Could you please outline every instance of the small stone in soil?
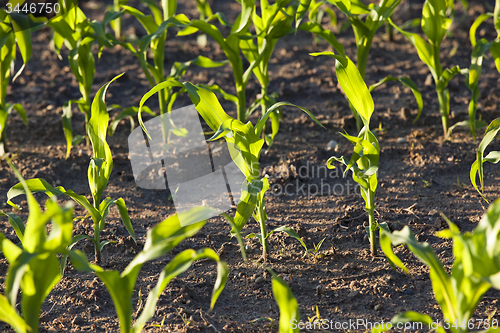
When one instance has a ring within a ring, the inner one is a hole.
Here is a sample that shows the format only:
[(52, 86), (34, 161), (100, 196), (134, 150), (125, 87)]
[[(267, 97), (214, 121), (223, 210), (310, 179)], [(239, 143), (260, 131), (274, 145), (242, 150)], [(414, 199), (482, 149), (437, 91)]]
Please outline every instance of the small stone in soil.
[(338, 144), (335, 140), (331, 140), (327, 145), (326, 147), (326, 151), (331, 151), (335, 149), (335, 148)]
[(404, 289), (402, 292), (403, 294), (408, 295), (412, 295), (414, 294), (413, 290), (409, 289)]
[(84, 321), (82, 317), (78, 316), (77, 316), (72, 320), (72, 324), (75, 325), (79, 325), (83, 324)]

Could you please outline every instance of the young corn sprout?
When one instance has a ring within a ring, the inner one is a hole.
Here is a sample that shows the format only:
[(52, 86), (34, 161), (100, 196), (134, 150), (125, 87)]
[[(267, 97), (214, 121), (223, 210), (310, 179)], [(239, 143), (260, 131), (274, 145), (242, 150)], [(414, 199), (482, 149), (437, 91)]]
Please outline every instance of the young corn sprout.
[[(120, 332), (127, 333), (138, 333), (142, 331), (146, 323), (155, 315), (157, 302), (170, 281), (190, 268), (192, 264), (199, 260), (210, 259), (217, 263), (217, 278), (211, 296), (210, 310), (214, 306), (227, 281), (229, 271), (226, 263), (220, 259), (213, 249), (205, 248), (199, 250), (187, 249), (176, 255), (161, 271), (156, 286), (152, 288), (144, 305), (134, 324), (132, 326), (132, 316), (134, 311), (132, 302), (132, 298), (137, 278), (140, 270), (145, 263), (159, 258), (168, 253), (183, 240), (196, 234), (206, 223), (206, 216), (211, 216), (213, 209), (206, 207), (195, 207), (187, 211), (171, 216), (154, 227), (148, 230), (144, 247), (121, 273), (115, 270), (105, 270), (97, 265), (88, 263), (85, 254), (78, 251), (71, 251), (69, 254), (73, 264), (77, 269), (88, 272), (94, 272), (104, 283), (113, 301), (120, 324)], [(187, 222), (187, 226), (181, 226), (180, 221)]]
[[(356, 53), (357, 61), (356, 65), (364, 81), (369, 54), (374, 37), (379, 28), (384, 25), (391, 16), (402, 0), (381, 0), (378, 5), (372, 4), (367, 6), (359, 1), (353, 1), (327, 0), (339, 8), (347, 17), (353, 29), (356, 40), (356, 45), (357, 49)], [(388, 81), (399, 81), (405, 86), (411, 89), (417, 101), (419, 111), (415, 121), (419, 119), (423, 106), (423, 101), (420, 93), (415, 83), (408, 77), (397, 78), (397, 77), (390, 76), (369, 87), (371, 91)], [(354, 107), (350, 104), (351, 109), (355, 118), (358, 132), (364, 124), (359, 115)], [(337, 49), (340, 54), (345, 55), (341, 51)], [(364, 21), (361, 19), (365, 17)]]
[[(261, 115), (266, 114), (269, 107), (276, 103), (275, 97), (276, 93), (270, 93), (268, 90), (270, 82), (269, 71), (269, 65), (275, 46), (279, 39), (293, 31), (292, 26), (295, 10), (293, 6), (289, 5), (290, 1), (285, 1), (277, 2), (272, 5), (267, 1), (260, 1), (260, 16), (259, 16), (256, 1), (251, 9), (251, 21), (255, 30), (256, 38), (241, 38), (240, 45), (243, 55), (249, 63), (256, 63), (257, 65), (253, 68), (253, 72), (260, 84), (261, 90), (260, 94), (253, 104), (247, 111), (244, 119), (248, 119), (260, 103)], [(269, 129), (265, 128), (263, 134), (265, 140), (268, 146), (271, 146), (279, 129), (279, 123), (281, 116), (281, 112), (279, 108), (270, 114), (271, 125)], [(250, 24), (240, 30), (250, 37)]]
[[(288, 105), (297, 107), (308, 114), (315, 122), (322, 126), (319, 122), (308, 110), (286, 102), (273, 104), (254, 126), (249, 121), (245, 124), (227, 114), (223, 109), (214, 93), (209, 90), (196, 86), (190, 83), (181, 83), (173, 79), (159, 84), (145, 94), (141, 100), (139, 108), (139, 123), (148, 136), (150, 136), (142, 120), (142, 109), (146, 101), (154, 94), (166, 87), (178, 87), (187, 91), (198, 112), (209, 126), (215, 133), (208, 141), (212, 141), (224, 138), (228, 144), (228, 148), (233, 160), (245, 177), (241, 191), (241, 195), (234, 218), (227, 214), (223, 214), (232, 227), (232, 233), (239, 237), (241, 230), (252, 215), (259, 224), (261, 229), (261, 234), (250, 234), (249, 237), (258, 237), (263, 247), (262, 260), (267, 260), (269, 251), (268, 238), (275, 231), (285, 232), (295, 238), (300, 239), (293, 229), (285, 226), (280, 227), (268, 233), (266, 229), (267, 214), (265, 207), (265, 194), (269, 187), (269, 183), (266, 177), (261, 178), (259, 161), (264, 141), (261, 137), (265, 124), (271, 113), (279, 107)], [(244, 249), (240, 240), (240, 245), (243, 255)]]
[[(120, 214), (125, 227), (135, 242), (135, 235), (124, 200), (121, 198), (114, 200), (108, 197), (102, 201), (103, 192), (106, 188), (112, 172), (113, 166), (113, 160), (110, 148), (106, 140), (106, 135), (108, 127), (109, 117), (105, 101), (105, 94), (109, 84), (121, 76), (121, 74), (112, 80), (104, 85), (97, 93), (94, 99), (91, 107), (90, 118), (88, 123), (89, 135), (93, 150), (93, 156), (90, 162), (88, 170), (88, 179), (93, 201), (92, 205), (84, 195), (79, 195), (71, 190), (65, 190), (62, 186), (52, 187), (46, 180), (39, 178), (27, 180), (26, 182), (28, 189), (32, 192), (43, 192), (50, 196), (54, 195), (58, 196), (62, 194), (66, 195), (82, 206), (93, 220), (94, 234), (93, 238), (87, 235), (78, 235), (73, 238), (70, 246), (74, 246), (79, 241), (83, 239), (89, 239), (94, 243), (95, 253), (95, 259), (98, 264), (101, 260), (101, 252), (104, 246), (110, 243), (110, 241), (100, 241), (100, 233), (105, 227), (105, 219), (109, 213), (109, 209), (112, 205), (116, 205)], [(25, 186), (20, 183), (12, 187), (7, 194), (9, 204), (17, 208), (17, 207), (11, 200), (15, 197), (22, 194), (26, 194)]]
[[(478, 147), (476, 160), (472, 165), (470, 171), (470, 179), (472, 184), (486, 202), (489, 202), (484, 195), (484, 177), (483, 164), (486, 162), (497, 164), (500, 160), (500, 151), (493, 151), (489, 152), (487, 156), (484, 156), (486, 149), (491, 142), (496, 138), (497, 138), (500, 131), (500, 118), (497, 118), (490, 123), (487, 128), (484, 135), (483, 139)], [(479, 189), (476, 180), (479, 176), (480, 185), (481, 189)]]
[[(471, 65), (468, 72), (466, 75), (466, 84), (471, 92), (471, 100), (469, 104), (469, 121), (456, 124), (452, 127), (463, 125), (469, 127), (474, 138), (476, 138), (476, 123), (479, 123), (480, 126), (485, 127), (486, 123), (476, 120), (477, 105), (479, 97), (479, 85), (478, 85), (482, 70), (482, 64), (485, 53), (489, 50), (495, 62), (497, 70), (500, 72), (500, 0), (496, 0), (494, 12), (480, 15), (474, 22), (470, 29), (469, 37), (473, 48), (471, 59)], [(476, 31), (483, 22), (489, 18), (493, 18), (494, 22), (493, 22), (497, 33), (497, 37), (494, 41), (488, 42), (486, 39), (476, 40)]]
[(467, 70), (463, 70), (456, 66), (443, 70), (440, 60), (440, 47), (442, 42), (447, 34), (453, 20), (447, 14), (450, 7), (445, 1), (439, 0), (426, 0), (423, 7), (421, 25), (423, 31), (427, 37), (427, 42), (418, 34), (404, 31), (393, 23), (389, 17), (388, 19), (392, 26), (404, 35), (417, 50), (419, 58), (428, 66), (435, 83), (442, 123), (444, 138), (448, 138), (449, 132), (450, 97), (447, 87), (450, 80), (457, 74), (465, 74)]
[(53, 41), (55, 50), (60, 58), (60, 50), (64, 44), (70, 50), (68, 58), (70, 68), (75, 77), (78, 82), (80, 91), (82, 97), (77, 100), (71, 100), (64, 104), (62, 120), (64, 130), (67, 144), (67, 149), (66, 158), (69, 157), (70, 152), (73, 145), (82, 141), (83, 137), (73, 137), (73, 131), (71, 122), (72, 114), (72, 104), (76, 103), (80, 111), (85, 115), (86, 133), (88, 137), (88, 125), (91, 115), (91, 97), (90, 95), (95, 73), (95, 61), (92, 47), (97, 40), (99, 47), (98, 57), (100, 57), (104, 46), (111, 47), (117, 43), (115, 39), (110, 33), (104, 34), (105, 28), (109, 22), (116, 18), (117, 14), (109, 11), (105, 14), (103, 22), (90, 21), (78, 6), (69, 6), (65, 12), (63, 9), (63, 14), (54, 18), (47, 23), (54, 31)]
[(332, 157), (328, 160), (327, 164), (329, 168), (336, 168), (332, 163), (336, 161), (346, 165), (344, 176), (348, 171), (352, 171), (353, 180), (359, 184), (362, 196), (365, 202), (365, 208), (369, 218), (369, 225), (367, 229), (369, 237), (371, 253), (374, 257), (377, 252), (375, 240), (375, 231), (378, 225), (374, 218), (375, 202), (375, 195), (377, 187), (377, 175), (380, 149), (376, 136), (369, 130), (370, 120), (374, 110), (374, 103), (371, 95), (359, 71), (354, 64), (349, 58), (329, 52), (312, 53), (313, 56), (326, 55), (336, 59), (336, 74), (340, 85), (351, 104), (359, 115), (364, 125), (357, 137), (343, 134), (354, 146), (354, 152), (349, 161), (344, 157)]
[[(22, 187), (26, 194), (29, 211), (28, 219), (25, 225), (19, 218), (12, 214), (5, 214), (0, 211), (0, 215), (7, 215), (16, 232), (21, 244), (16, 245), (0, 233), (0, 251), (7, 260), (9, 267), (5, 279), (4, 294), (0, 294), (0, 320), (8, 324), (17, 332), (23, 333), (32, 332), (38, 332), (41, 308), (44, 300), (61, 278), (62, 271), (60, 267), (59, 255), (67, 255), (72, 240), (73, 224), (73, 209), (71, 205), (59, 206), (56, 199), (52, 196), (45, 204), (44, 213), (18, 170), (12, 165), (11, 160), (6, 160), (19, 180)], [(22, 316), (18, 312), (18, 300), (19, 288), (22, 292), (20, 305)], [(50, 231), (47, 235), (47, 224), (51, 225)]]
[(4, 10), (0, 10), (0, 156), (4, 155), (7, 151), (7, 133), (6, 129), (8, 117), (12, 110), (17, 112), (27, 126), (28, 122), (24, 108), (21, 104), (9, 104), (6, 100), (11, 71), (13, 67), (16, 56), (16, 49), (19, 48), (23, 61), (23, 65), (13, 77), (13, 81), (20, 75), (31, 56), (32, 51), (30, 23), (28, 17), (14, 14), (9, 14)]
[[(453, 252), (454, 260), (451, 274), (447, 273), (442, 264), (428, 243), (419, 244), (410, 229), (406, 226), (400, 231), (389, 232), (381, 228), (380, 239), (382, 248), (388, 258), (396, 265), (408, 273), (407, 268), (392, 251), (392, 245), (397, 246), (401, 244), (406, 245), (413, 254), (429, 267), (433, 290), (436, 300), (440, 307), (444, 317), (443, 326), (430, 327), (434, 320), (430, 316), (412, 311), (408, 311), (397, 315), (388, 323), (381, 328), (372, 330), (372, 332), (382, 332), (390, 330), (389, 324), (395, 328), (397, 323), (414, 322), (420, 322), (435, 330), (439, 333), (451, 332), (456, 333), (466, 333), (473, 329), (478, 328), (477, 320), (473, 319), (475, 309), (486, 292), (491, 288), (500, 289), (500, 200), (496, 200), (489, 208), (478, 225), (473, 232), (460, 233), (459, 228), (441, 213), (442, 217), (447, 221), (449, 228), (438, 232), (438, 236), (453, 240)], [(493, 326), (488, 332), (498, 332), (498, 328)], [(490, 328), (490, 324), (479, 327), (486, 329)]]
[[(204, 20), (201, 19), (189, 21), (185, 28), (177, 34), (180, 36), (190, 35), (199, 31), (211, 37), (220, 46), (232, 68), (235, 84), (236, 96), (228, 93), (224, 91), (217, 86), (205, 86), (205, 88), (210, 89), (221, 94), (226, 99), (234, 103), (237, 108), (237, 119), (243, 122), (247, 120), (246, 101), (246, 87), (249, 81), (251, 75), (258, 62), (254, 61), (246, 68), (244, 68), (243, 60), (240, 55), (243, 47), (241, 37), (248, 38), (252, 38), (252, 35), (248, 32), (246, 28), (250, 23), (250, 18), (254, 6), (255, 0), (245, 0), (240, 2), (242, 7), (241, 11), (234, 24), (230, 24), (222, 13), (216, 13), (208, 17)], [(228, 35), (224, 37), (218, 27), (209, 22), (217, 20), (224, 26), (230, 27), (231, 29)]]

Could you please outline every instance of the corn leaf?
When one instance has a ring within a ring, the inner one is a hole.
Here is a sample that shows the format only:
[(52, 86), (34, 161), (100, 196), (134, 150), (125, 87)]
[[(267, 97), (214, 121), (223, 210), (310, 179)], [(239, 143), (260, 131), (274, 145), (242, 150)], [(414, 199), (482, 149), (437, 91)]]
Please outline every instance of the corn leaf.
[[(485, 132), (483, 139), (478, 147), (476, 161), (472, 164), (470, 172), (470, 179), (472, 184), (486, 202), (488, 201), (483, 194), (484, 189), (483, 176), (483, 164), (485, 160), (492, 163), (498, 163), (498, 153), (492, 152), (484, 159), (484, 154), (487, 147), (497, 136), (500, 131), (500, 118), (497, 118), (490, 123)], [(479, 177), (481, 189), (480, 190), (477, 184), (475, 178)]]
[(16, 332), (21, 333), (26, 333), (31, 330), (25, 321), (17, 312), (15, 308), (11, 306), (8, 300), (4, 295), (0, 295), (0, 320), (10, 325)]
[(451, 26), (452, 20), (446, 16), (446, 10), (447, 8), (445, 4), (442, 0), (426, 0), (422, 12), (422, 29), (426, 35), (429, 41), (433, 45), (438, 49), (450, 26)]
[(278, 304), (280, 310), (279, 331), (281, 333), (296, 332), (300, 331), (296, 325), (297, 329), (292, 329), (291, 324), (292, 322), (298, 323), (300, 320), (300, 313), (298, 303), (288, 285), (284, 282), (282, 278), (276, 275), (272, 270), (268, 268), (268, 271), (273, 275), (272, 286), (273, 294), (277, 304)]
[(395, 269), (395, 265), (400, 268), (407, 274), (410, 274), (407, 268), (398, 257), (394, 254), (390, 238), (386, 233), (391, 233), (386, 222), (379, 223), (380, 228), (379, 235), (381, 249), (382, 249), (392, 267)]
[(352, 61), (347, 57), (340, 56), (330, 52), (322, 52), (320, 53), (312, 53), (313, 56), (326, 55), (336, 59), (336, 72), (338, 81), (349, 101), (360, 115), (365, 123), (368, 124), (374, 109), (374, 103), (370, 93), (359, 71)]
[(493, 58), (495, 62), (496, 67), (499, 73), (500, 73), (500, 40), (496, 41), (494, 41), (491, 47), (491, 51)]
[(188, 270), (195, 261), (203, 259), (210, 259), (218, 263), (218, 274), (212, 296), (211, 307), (212, 309), (217, 299), (224, 287), (228, 276), (229, 271), (226, 264), (220, 260), (216, 253), (211, 249), (206, 248), (198, 251), (191, 249), (186, 250), (175, 256), (162, 271), (158, 280), (157, 284), (150, 292), (143, 310), (133, 327), (133, 332), (141, 332), (147, 321), (153, 317), (158, 299), (163, 291), (171, 280), (177, 276)]
[(469, 35), (472, 46), (475, 47), (476, 45), (476, 32), (480, 25), (486, 20), (491, 17), (493, 17), (493, 13), (486, 13), (478, 16), (473, 23), (469, 31)]
[(25, 227), (25, 226), (22, 220), (16, 215), (12, 213), (6, 213), (1, 210), (0, 211), (0, 216), (7, 216), (9, 221), (9, 224), (13, 227), (16, 234), (21, 243), (23, 242)]
[(311, 2), (311, 0), (301, 0), (299, 4), (299, 6), (296, 13), (295, 20), (296, 21), (295, 28), (298, 28), (300, 24), (301, 21), (306, 14), (309, 9)]
[[(55, 188), (51, 186), (48, 182), (40, 178), (25, 180), (26, 187), (23, 186), (23, 183), (19, 183), (15, 185), (9, 190), (7, 194), (8, 204), (12, 206), (17, 209), (20, 208), (11, 201), (15, 197), (23, 194), (30, 195), (27, 193), (36, 192), (43, 192), (49, 196), (52, 195), (58, 196), (62, 194), (66, 195), (70, 197), (76, 202), (86, 209), (89, 213), (94, 221), (98, 221), (102, 218), (100, 213), (92, 206), (86, 197), (82, 195), (78, 195), (74, 192), (70, 190), (65, 190), (61, 185)], [(30, 210), (31, 213), (31, 207)]]

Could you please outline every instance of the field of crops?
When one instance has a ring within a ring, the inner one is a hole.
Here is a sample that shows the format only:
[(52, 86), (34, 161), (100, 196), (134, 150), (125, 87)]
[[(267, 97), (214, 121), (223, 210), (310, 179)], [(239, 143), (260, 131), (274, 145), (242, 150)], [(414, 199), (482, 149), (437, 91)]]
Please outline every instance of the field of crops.
[(30, 1), (0, 0), (0, 332), (440, 332), (500, 332), (500, 200), (499, 146), (500, 118), (500, 0), (322, 0), (182, 0)]

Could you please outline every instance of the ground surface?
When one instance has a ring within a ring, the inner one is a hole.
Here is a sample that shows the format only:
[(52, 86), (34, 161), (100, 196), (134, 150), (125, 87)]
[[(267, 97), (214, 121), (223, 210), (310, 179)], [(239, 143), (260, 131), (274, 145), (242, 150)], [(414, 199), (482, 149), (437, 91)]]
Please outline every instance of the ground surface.
[[(352, 146), (338, 133), (345, 129), (352, 133), (354, 124), (346, 101), (337, 86), (333, 59), (325, 57), (312, 58), (308, 54), (330, 49), (325, 42), (314, 43), (310, 35), (300, 32), (282, 39), (277, 45), (271, 65), (271, 90), (279, 93), (279, 99), (309, 108), (327, 129), (322, 129), (299, 111), (286, 107), (276, 143), (261, 159), (261, 169), (270, 175), (272, 187), (267, 196), (268, 230), (283, 225), (292, 226), (310, 247), (326, 237), (321, 249), (325, 258), (302, 257), (303, 251), (298, 241), (276, 232), (270, 239), (271, 251), (267, 266), (290, 279), (290, 286), (300, 306), (302, 320), (313, 317), (317, 306), (322, 318), (338, 322), (361, 319), (374, 323), (389, 320), (400, 311), (411, 310), (426, 313), (437, 320), (443, 318), (433, 296), (427, 268), (405, 249), (395, 250), (411, 270), (411, 277), (393, 270), (383, 256), (371, 257), (363, 228), (367, 220), (362, 199), (354, 193), (352, 180), (334, 172), (325, 177), (324, 164), (332, 154), (350, 156)], [(463, 130), (456, 130), (451, 141), (443, 142), (441, 124), (433, 83), (425, 84), (429, 69), (418, 59), (416, 51), (399, 33), (390, 44), (380, 32), (374, 39), (367, 71), (367, 82), (371, 84), (388, 75), (411, 77), (421, 89), (424, 99), (424, 109), (421, 119), (413, 125), (417, 109), (412, 93), (395, 83), (384, 85), (373, 93), (375, 103), (374, 126), (381, 124), (379, 186), (376, 197), (376, 218), (397, 230), (408, 224), (420, 241), (428, 241), (449, 270), (453, 260), (451, 242), (436, 237), (434, 232), (447, 226), (436, 211), (441, 210), (464, 231), (472, 231), (487, 206), (469, 183), (469, 169), (474, 160), (477, 143)], [(213, 311), (209, 312), (210, 297), (215, 278), (215, 265), (206, 261), (197, 263), (186, 273), (173, 280), (160, 298), (156, 314), (146, 327), (146, 331), (174, 331), (203, 332), (224, 331), (247, 332), (277, 331), (279, 310), (272, 296), (271, 278), (255, 260), (262, 250), (256, 241), (248, 241), (250, 261), (244, 264), (235, 239), (229, 237), (230, 227), (220, 218), (212, 218), (196, 236), (183, 242), (170, 255), (145, 265), (139, 275), (133, 299), (135, 308), (156, 283), (160, 270), (182, 249), (209, 247), (219, 252), (230, 268), (230, 278)], [(34, 35), (33, 56), (22, 75), (9, 89), (8, 102), (23, 102), (29, 118), (29, 129), (25, 128), (17, 114), (11, 116), (8, 130), (10, 147), (15, 164), (26, 178), (41, 178), (91, 198), (86, 176), (90, 153), (84, 144), (74, 147), (69, 159), (64, 160), (65, 146), (60, 118), (64, 101), (80, 97), (77, 83), (69, 70), (66, 50), (61, 61), (48, 47), (51, 32), (44, 29)], [(125, 199), (139, 241), (136, 247), (128, 237), (116, 210), (111, 211), (102, 238), (118, 241), (104, 249), (103, 267), (121, 271), (143, 245), (147, 229), (176, 212), (165, 191), (145, 190), (135, 185), (128, 156), (127, 138), (131, 130), (124, 120), (109, 141), (114, 157), (114, 168), (106, 196)], [(109, 332), (120, 328), (111, 299), (102, 283), (92, 275), (80, 273), (69, 266), (63, 279), (49, 295), (42, 309), (41, 330)], [(121, 48), (104, 51), (98, 64), (93, 92), (117, 74), (125, 72), (125, 76), (111, 85), (107, 95), (107, 103), (137, 106), (141, 97), (150, 87), (135, 57)], [(472, 48), (468, 39), (468, 28), (476, 16), (485, 11), (484, 2), (472, 1), (464, 23), (458, 24), (450, 37), (443, 42), (442, 53), (444, 66), (469, 67)], [(500, 108), (499, 75), (490, 59), (485, 59), (481, 80), (480, 115), (487, 123), (496, 117)], [(199, 54), (223, 60), (221, 49), (210, 41), (205, 48), (199, 48), (194, 37), (169, 39), (166, 50), (166, 69), (175, 61), (187, 61)], [(461, 77), (450, 82), (452, 123), (466, 119), (470, 93)], [(212, 82), (233, 92), (232, 74), (229, 67), (215, 70), (191, 69), (184, 80), (200, 83)], [(486, 197), (493, 199), (500, 196), (498, 167), (485, 165)], [(500, 292), (490, 290), (479, 305), (475, 317), (485, 319), (491, 311), (498, 310)], [(5, 202), (8, 189), (18, 181), (3, 160), (0, 164), (0, 197)], [(398, 23), (416, 17), (421, 13), (421, 3), (405, 1), (395, 18)], [(212, 1), (214, 11), (224, 11), (231, 21), (239, 5), (230, 1)], [(349, 56), (355, 57), (355, 42), (350, 29), (338, 35)], [(82, 7), (90, 17), (99, 19), (104, 5), (100, 2), (83, 2)], [(126, 34), (144, 35), (143, 30), (131, 17), (124, 22)], [(75, 234), (94, 234), (89, 219), (75, 224)], [(196, 16), (194, 1), (182, 1), (178, 11)], [(84, 117), (75, 110), (73, 122), (76, 132), (82, 134)], [(16, 236), (6, 220), (1, 219), (1, 231), (14, 241)], [(248, 101), (252, 102), (259, 90), (253, 78), (248, 86)], [(494, 38), (493, 26), (486, 24), (480, 33), (490, 40)], [(253, 218), (243, 230), (245, 234), (259, 231)], [(26, 220), (27, 204), (21, 197), (19, 216)], [(93, 260), (93, 247), (82, 242), (79, 246)], [(340, 143), (335, 151), (325, 150), (331, 139)], [(0, 263), (2, 282), (8, 268), (4, 258)], [(235, 111), (231, 104), (222, 103), (227, 111)], [(179, 106), (190, 103), (185, 96), (179, 102)], [(84, 215), (83, 209), (76, 207), (76, 216)], [(187, 326), (182, 319), (183, 315), (191, 322)], [(0, 330), (10, 331), (1, 323)], [(448, 57), (455, 46), (456, 54)], [(346, 19), (339, 14), (340, 24)], [(163, 327), (157, 327), (165, 317)]]

